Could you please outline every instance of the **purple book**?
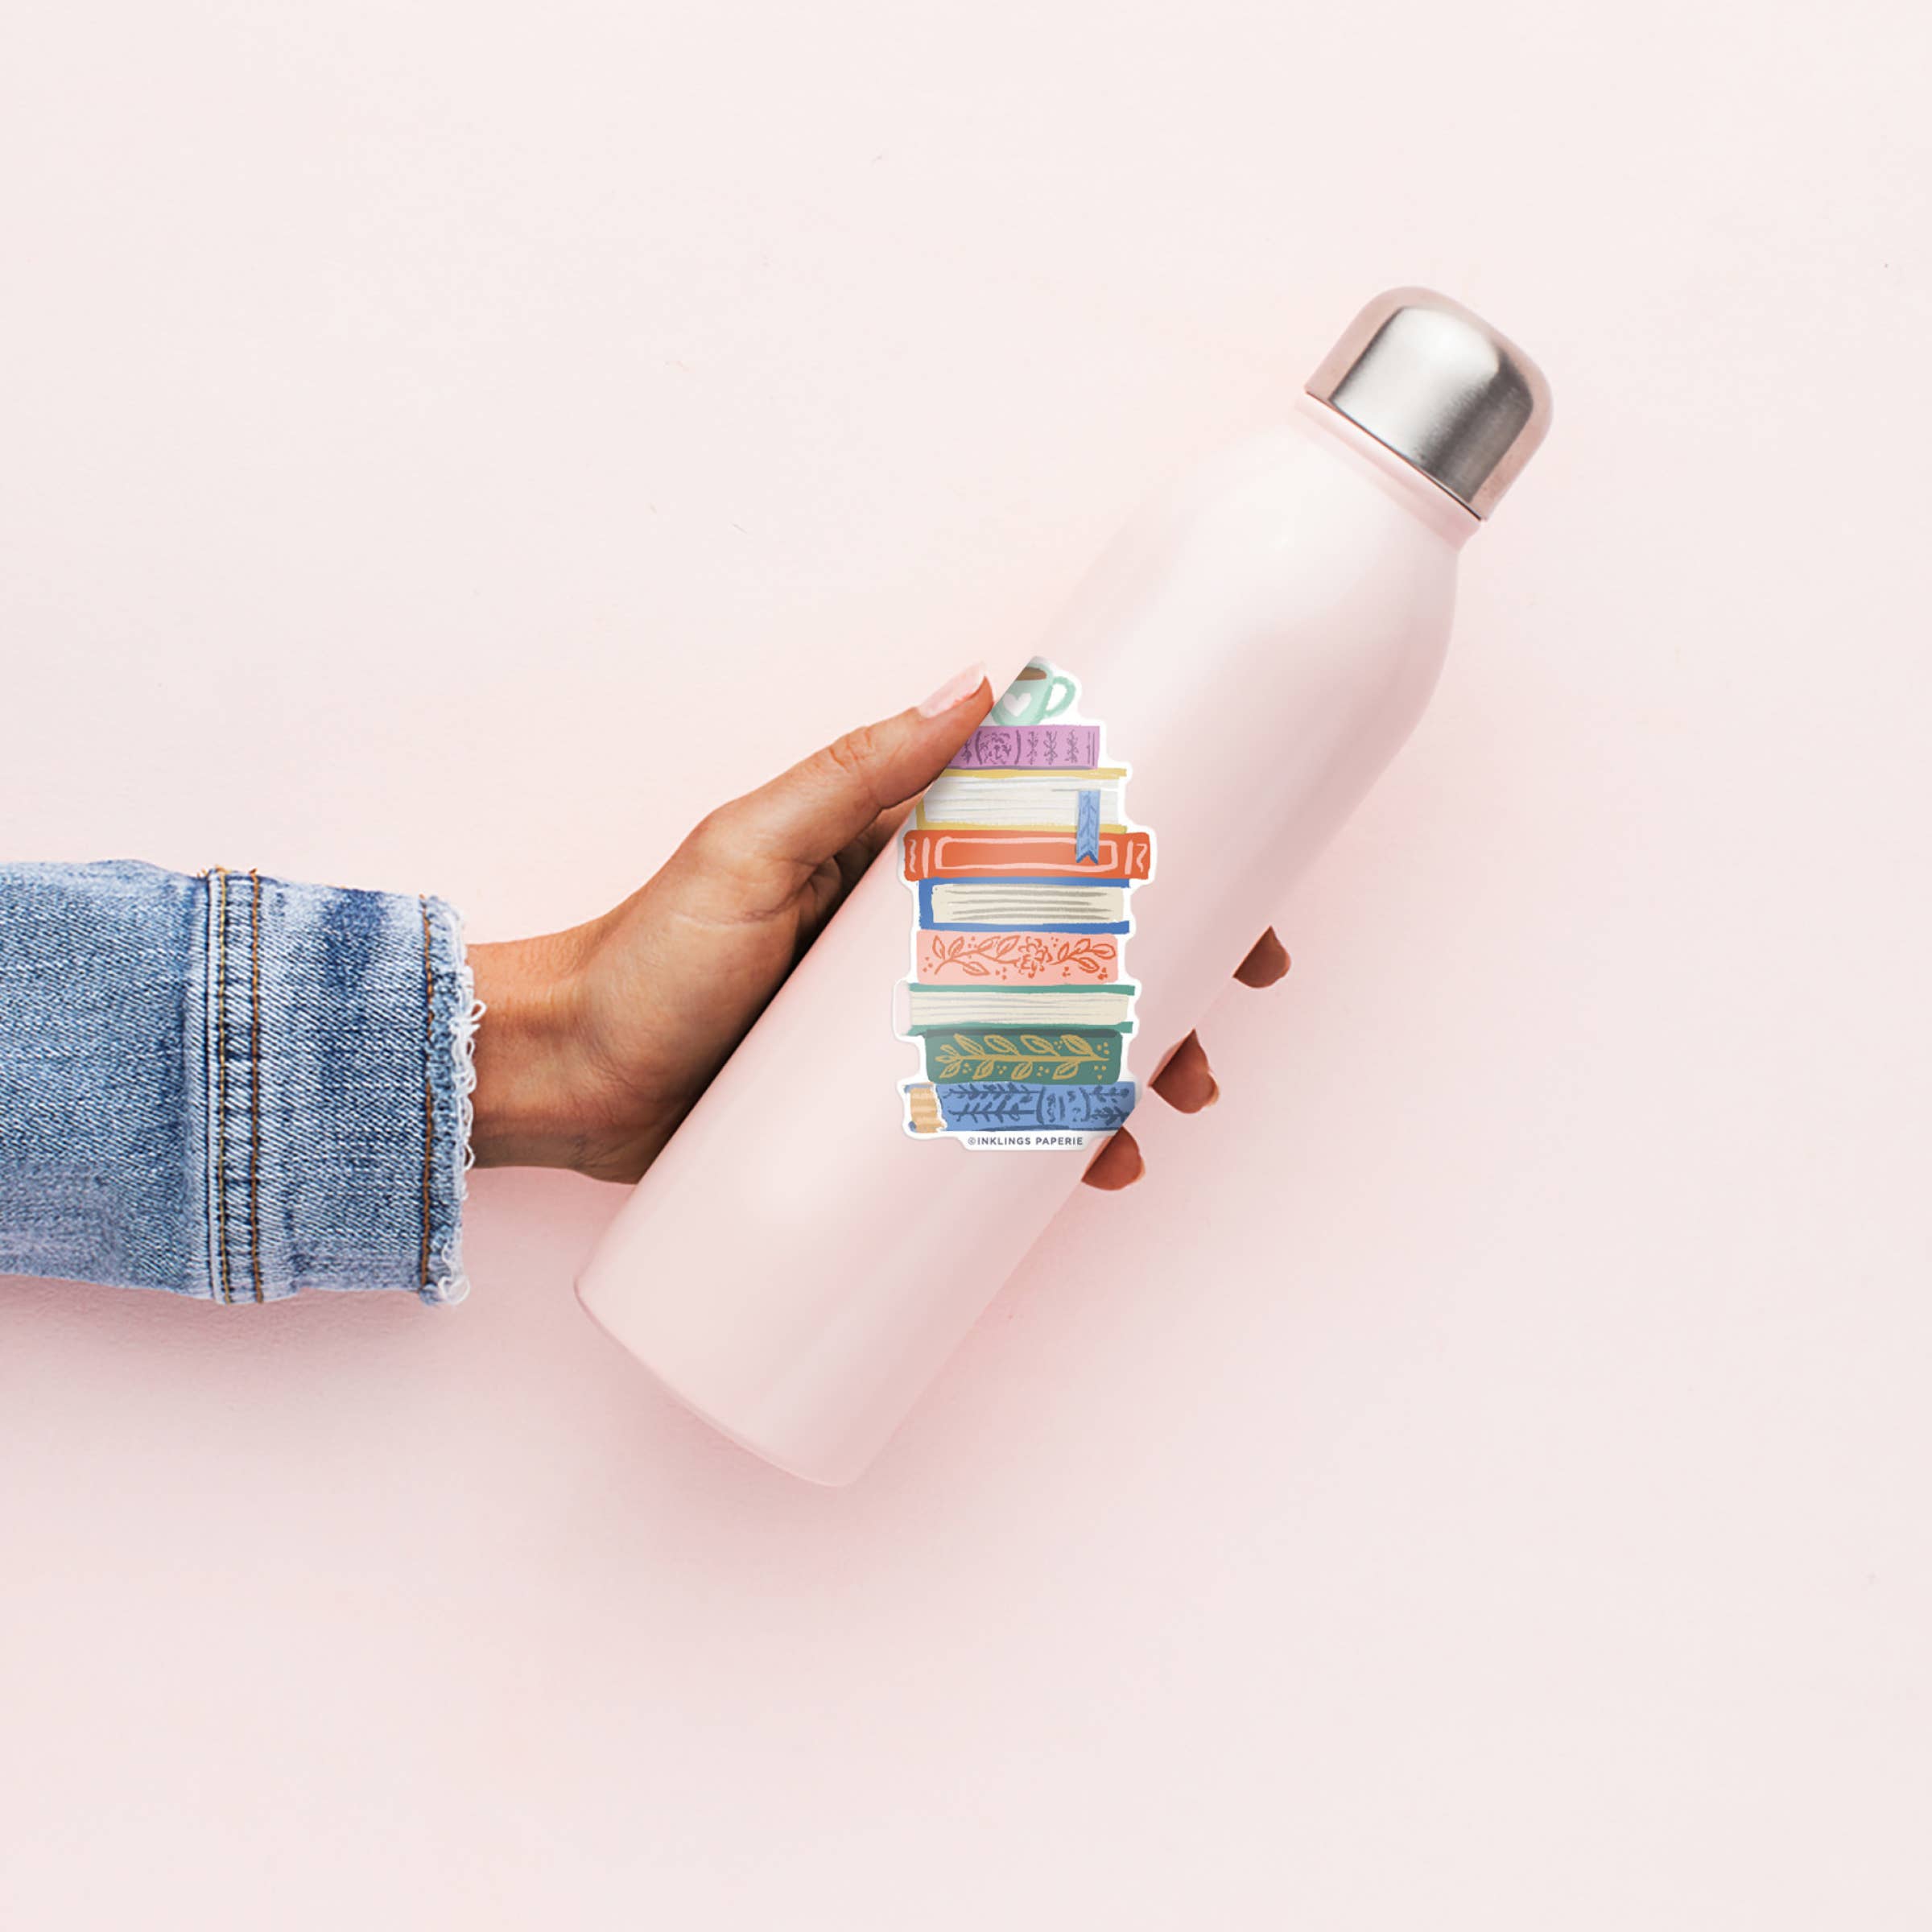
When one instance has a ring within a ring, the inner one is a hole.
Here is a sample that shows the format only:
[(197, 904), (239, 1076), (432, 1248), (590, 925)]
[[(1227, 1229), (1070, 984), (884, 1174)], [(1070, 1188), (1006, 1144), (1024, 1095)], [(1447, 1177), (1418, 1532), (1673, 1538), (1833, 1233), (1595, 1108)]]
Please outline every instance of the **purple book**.
[(1090, 769), (1099, 764), (1100, 730), (1097, 725), (1043, 725), (982, 727), (972, 733), (951, 763), (952, 768), (972, 770), (1070, 768)]

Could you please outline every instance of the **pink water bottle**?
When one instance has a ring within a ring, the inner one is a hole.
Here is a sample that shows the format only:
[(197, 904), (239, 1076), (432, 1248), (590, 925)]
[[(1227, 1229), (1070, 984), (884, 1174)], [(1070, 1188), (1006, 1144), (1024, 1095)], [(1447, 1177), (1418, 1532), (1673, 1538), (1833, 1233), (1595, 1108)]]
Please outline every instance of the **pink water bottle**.
[(1364, 308), (1286, 416), (1237, 443), (1144, 509), (1105, 554), (1049, 638), (838, 912), (626, 1203), (578, 1285), (584, 1307), (680, 1400), (747, 1448), (803, 1478), (841, 1484), (861, 1473), (1078, 1181), (1098, 1139), (1118, 1125), (1411, 730), (1435, 686), (1447, 642), (1458, 555), (1544, 437), (1550, 409), (1542, 376), (1517, 348), (1464, 308), (1426, 290), (1384, 294)]

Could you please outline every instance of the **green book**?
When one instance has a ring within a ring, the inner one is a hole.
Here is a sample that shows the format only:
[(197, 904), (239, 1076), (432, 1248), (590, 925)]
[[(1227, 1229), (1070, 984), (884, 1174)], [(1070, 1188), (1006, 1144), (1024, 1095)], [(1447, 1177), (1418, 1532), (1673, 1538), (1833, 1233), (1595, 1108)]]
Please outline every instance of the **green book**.
[(1088, 1086), (1109, 1084), (1121, 1077), (1126, 1026), (1043, 1031), (990, 1030), (981, 1028), (922, 1030), (927, 1078), (938, 1084), (996, 1080)]

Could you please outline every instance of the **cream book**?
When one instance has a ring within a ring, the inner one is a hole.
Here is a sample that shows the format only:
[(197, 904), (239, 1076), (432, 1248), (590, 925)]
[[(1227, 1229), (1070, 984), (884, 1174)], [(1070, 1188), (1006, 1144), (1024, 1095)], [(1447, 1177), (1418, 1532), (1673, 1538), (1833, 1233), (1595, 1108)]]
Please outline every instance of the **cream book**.
[(927, 789), (919, 805), (916, 823), (920, 828), (980, 828), (1075, 832), (1080, 826), (1082, 794), (1097, 794), (1099, 831), (1121, 834), (1123, 766), (1081, 770), (1018, 770), (983, 771), (948, 769)]
[(1120, 1026), (1130, 1023), (1135, 987), (1129, 983), (1091, 988), (933, 985), (914, 984), (908, 986), (910, 1029), (1008, 1026), (1011, 1027)]

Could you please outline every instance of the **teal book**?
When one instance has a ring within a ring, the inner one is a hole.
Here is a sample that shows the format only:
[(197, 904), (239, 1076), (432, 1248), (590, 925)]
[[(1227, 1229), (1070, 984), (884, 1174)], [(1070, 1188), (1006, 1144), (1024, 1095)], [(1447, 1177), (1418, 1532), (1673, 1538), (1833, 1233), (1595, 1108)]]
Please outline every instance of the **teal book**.
[(1126, 1026), (1047, 1032), (992, 1030), (969, 1027), (923, 1032), (926, 1077), (936, 1084), (996, 1080), (1088, 1086), (1108, 1084), (1118, 1080), (1124, 1058)]

